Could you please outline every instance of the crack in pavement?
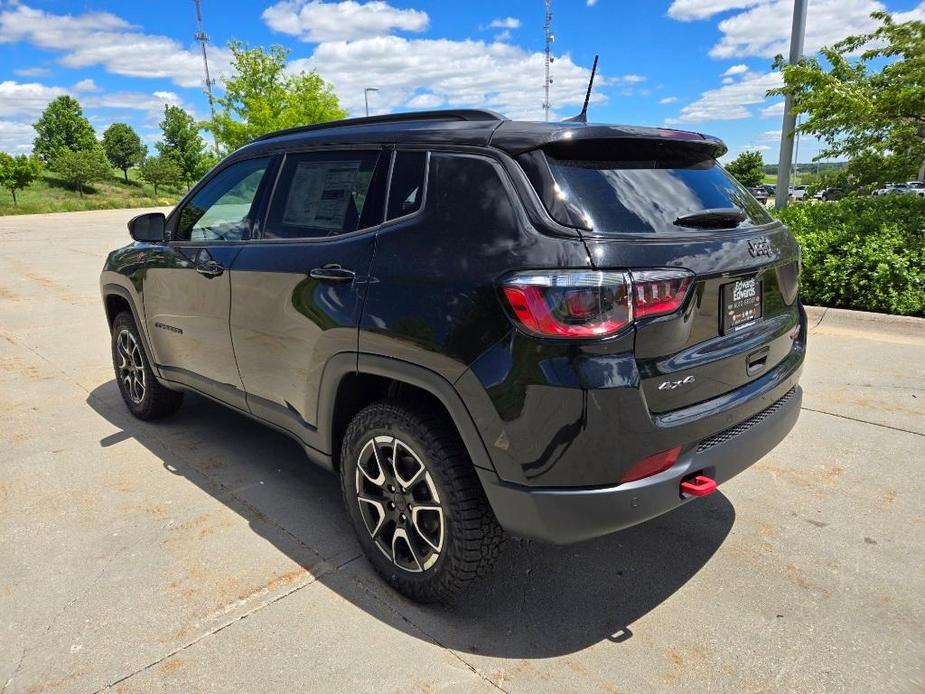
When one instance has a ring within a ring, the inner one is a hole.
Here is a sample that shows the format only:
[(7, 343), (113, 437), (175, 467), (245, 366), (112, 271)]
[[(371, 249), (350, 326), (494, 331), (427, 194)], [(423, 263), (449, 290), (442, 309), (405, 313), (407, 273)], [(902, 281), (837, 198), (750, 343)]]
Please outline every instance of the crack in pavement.
[(499, 691), (509, 694), (509, 692), (489, 677), (483, 674), (477, 667), (470, 663), (456, 651), (443, 643), (425, 629), (413, 621), (407, 616), (398, 610), (389, 602), (384, 600), (367, 586), (358, 575), (354, 581), (368, 596), (389, 610), (404, 622), (425, 636), (435, 645), (449, 653), (475, 675)]
[(830, 308), (825, 307), (822, 312), (815, 324), (808, 329), (810, 333), (818, 327), (822, 323), (826, 316)]
[(803, 410), (826, 415), (843, 419), (850, 421), (867, 424), (873, 426), (884, 428), (925, 438), (925, 434), (911, 430), (861, 419), (841, 414), (810, 408), (805, 406), (800, 408)]
[(186, 650), (207, 638), (215, 635), (272, 605), (317, 582), (322, 578), (336, 573), (353, 562), (361, 558), (363, 554), (358, 554), (325, 571), (311, 575), (311, 579), (294, 587), (290, 590), (254, 607), (229, 621), (209, 630), (205, 633), (181, 646), (177, 647), (161, 657), (133, 671), (118, 678), (96, 690), (94, 694), (107, 690), (168, 660), (172, 657)]
[(25, 661), (26, 656), (38, 648), (42, 639), (49, 634), (63, 615), (75, 604), (84, 598), (100, 581), (107, 572), (115, 559), (130, 549), (141, 543), (146, 538), (142, 537), (118, 549), (105, 559), (104, 563), (97, 573), (84, 587), (77, 595), (69, 599), (56, 613), (40, 634), (33, 639), (31, 644), (24, 646), (16, 668), (5, 683), (0, 693), (3, 694), (14, 681)]
[(234, 619), (209, 631), (197, 638), (171, 651), (162, 657), (97, 689), (94, 694), (107, 690), (131, 678), (156, 666), (177, 654), (184, 651), (205, 639), (218, 633), (243, 620), (255, 613), (317, 582), (321, 576), (325, 576), (331, 571), (312, 576), (312, 579), (296, 586), (290, 590), (240, 615)]

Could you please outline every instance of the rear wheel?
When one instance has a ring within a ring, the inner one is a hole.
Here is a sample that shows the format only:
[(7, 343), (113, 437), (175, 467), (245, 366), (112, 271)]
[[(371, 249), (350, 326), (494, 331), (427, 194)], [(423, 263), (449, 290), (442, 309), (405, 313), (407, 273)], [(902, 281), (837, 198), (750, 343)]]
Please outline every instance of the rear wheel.
[(356, 415), (345, 434), (341, 458), (341, 474), (344, 502), (364, 552), (379, 574), (397, 590), (412, 599), (425, 602), (447, 600), (476, 579), (488, 573), (500, 551), (503, 536), (468, 457), (453, 427), (442, 418), (401, 402), (385, 401), (369, 406)]
[(183, 394), (169, 389), (160, 384), (155, 377), (133, 318), (129, 312), (121, 312), (116, 316), (112, 326), (112, 356), (116, 379), (125, 404), (133, 415), (144, 420), (151, 420), (164, 417), (175, 412), (182, 405)]

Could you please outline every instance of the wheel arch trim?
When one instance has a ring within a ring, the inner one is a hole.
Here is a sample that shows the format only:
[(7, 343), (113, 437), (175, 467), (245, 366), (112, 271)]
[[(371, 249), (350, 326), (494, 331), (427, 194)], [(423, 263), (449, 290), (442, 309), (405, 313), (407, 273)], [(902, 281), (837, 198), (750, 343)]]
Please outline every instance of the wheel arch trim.
[(329, 359), (323, 372), (318, 405), (318, 432), (323, 438), (322, 449), (334, 451), (334, 418), (338, 390), (343, 379), (351, 373), (366, 374), (387, 378), (419, 388), (437, 398), (448, 412), (474, 465), (485, 470), (494, 471), (490, 456), (472, 417), (459, 394), (450, 382), (438, 374), (424, 367), (397, 359), (373, 354), (339, 353)]
[[(145, 351), (156, 377), (160, 380), (162, 376), (154, 358), (154, 354), (152, 350), (149, 342), (145, 323), (138, 309), (131, 291), (122, 285), (114, 283), (105, 283), (102, 288), (102, 292), (104, 303), (104, 310), (106, 310), (106, 302), (109, 297), (114, 295), (126, 300), (134, 320)], [(107, 320), (110, 318), (107, 313)]]

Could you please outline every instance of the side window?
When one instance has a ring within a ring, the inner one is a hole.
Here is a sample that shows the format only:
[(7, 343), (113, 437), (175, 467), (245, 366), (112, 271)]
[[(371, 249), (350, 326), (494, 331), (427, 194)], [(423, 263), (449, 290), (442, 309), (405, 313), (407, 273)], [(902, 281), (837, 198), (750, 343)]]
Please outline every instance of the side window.
[(377, 169), (380, 151), (345, 151), (340, 152), (318, 152), (287, 155), (276, 186), (263, 238), (313, 238), (339, 235), (381, 223), (383, 176)]
[(410, 214), (420, 209), (423, 199), (427, 157), (427, 152), (397, 151), (395, 158), (389, 188), (389, 197), (387, 215), (387, 221)]
[(243, 161), (226, 168), (209, 181), (183, 208), (173, 238), (180, 241), (241, 240), (252, 222), (253, 207), (262, 178), (270, 163), (270, 157)]
[(507, 189), (500, 177), (496, 166), (487, 158), (457, 154), (446, 154), (433, 152), (430, 157), (427, 209), (433, 214), (438, 225), (447, 228), (456, 228), (462, 216), (470, 226), (488, 232), (513, 229), (516, 225), (516, 213)]

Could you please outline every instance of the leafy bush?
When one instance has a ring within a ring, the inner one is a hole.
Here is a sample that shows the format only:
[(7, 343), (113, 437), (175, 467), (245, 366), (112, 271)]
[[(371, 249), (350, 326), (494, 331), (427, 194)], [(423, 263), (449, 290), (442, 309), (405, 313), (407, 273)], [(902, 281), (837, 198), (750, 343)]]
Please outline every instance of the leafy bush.
[(862, 197), (850, 196), (836, 202), (793, 204), (778, 213), (781, 220), (788, 225), (802, 246), (803, 270), (800, 295), (806, 303), (906, 315), (925, 316), (925, 197), (898, 196)]

